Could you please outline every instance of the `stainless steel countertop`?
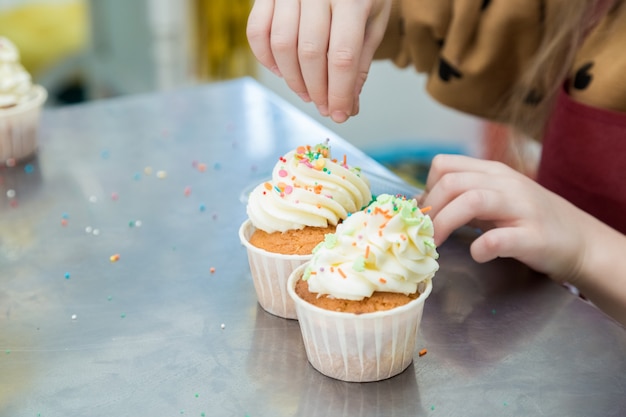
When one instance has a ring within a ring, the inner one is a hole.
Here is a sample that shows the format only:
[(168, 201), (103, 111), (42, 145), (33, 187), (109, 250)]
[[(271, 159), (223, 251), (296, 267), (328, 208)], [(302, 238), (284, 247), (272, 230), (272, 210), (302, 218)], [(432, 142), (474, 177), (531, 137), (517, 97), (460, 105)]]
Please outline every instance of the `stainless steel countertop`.
[[(330, 137), (334, 155), (348, 154), (351, 162), (371, 173), (375, 192), (413, 192), (359, 151), (248, 78), (169, 92), (127, 97), (44, 111), (40, 153), (29, 164), (0, 170), (0, 417), (110, 416), (240, 416), (623, 416), (626, 412), (626, 333), (624, 328), (560, 286), (529, 271), (515, 261), (501, 260), (482, 265), (475, 264), (467, 252), (472, 233), (464, 230), (440, 247), (440, 268), (425, 308), (416, 348), (429, 350), (398, 377), (375, 383), (344, 383), (322, 376), (307, 363), (297, 322), (272, 317), (257, 305), (245, 251), (237, 237), (237, 229), (246, 216), (242, 198), (249, 186), (267, 177), (277, 157), (298, 144), (314, 144)], [(15, 199), (8, 198), (7, 190), (15, 190)], [(119, 253), (117, 263), (109, 258)]]

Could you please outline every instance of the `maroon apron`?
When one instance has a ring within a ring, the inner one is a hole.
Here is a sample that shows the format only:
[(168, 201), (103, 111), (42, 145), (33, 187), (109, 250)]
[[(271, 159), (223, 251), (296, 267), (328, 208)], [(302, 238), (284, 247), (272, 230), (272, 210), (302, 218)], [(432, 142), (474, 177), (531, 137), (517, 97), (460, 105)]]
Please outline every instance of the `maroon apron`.
[(575, 101), (569, 97), (565, 91), (561, 91), (553, 114), (546, 131), (537, 179), (540, 184), (565, 198), (575, 205), (626, 235), (626, 113), (595, 108)]

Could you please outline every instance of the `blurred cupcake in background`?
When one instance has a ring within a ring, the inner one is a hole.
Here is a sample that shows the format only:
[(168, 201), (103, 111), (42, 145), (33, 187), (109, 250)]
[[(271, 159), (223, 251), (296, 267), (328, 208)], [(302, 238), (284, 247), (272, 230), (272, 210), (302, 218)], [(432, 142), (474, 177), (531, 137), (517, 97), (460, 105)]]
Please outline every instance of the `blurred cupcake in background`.
[(38, 136), (40, 113), (42, 107), (47, 98), (47, 91), (42, 86), (33, 84), (31, 76), (20, 63), (19, 50), (7, 37), (0, 37), (0, 163), (12, 165), (33, 155), (38, 147)]

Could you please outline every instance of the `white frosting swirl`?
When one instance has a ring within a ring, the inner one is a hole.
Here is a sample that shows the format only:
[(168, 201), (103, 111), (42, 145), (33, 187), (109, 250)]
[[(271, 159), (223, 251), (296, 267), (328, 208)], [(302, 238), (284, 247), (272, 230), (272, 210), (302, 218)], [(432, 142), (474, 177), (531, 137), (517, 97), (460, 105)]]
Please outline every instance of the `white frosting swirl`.
[(26, 99), (32, 88), (32, 80), (30, 75), (19, 62), (19, 53), (15, 45), (8, 39), (4, 37), (0, 37), (0, 108), (14, 106)]
[(350, 167), (346, 162), (345, 155), (343, 161), (332, 160), (329, 147), (323, 143), (313, 147), (301, 146), (281, 157), (273, 169), (271, 181), (260, 184), (250, 194), (247, 207), (247, 215), (255, 227), (269, 233), (301, 229), (307, 226), (324, 227), (337, 224), (351, 213), (358, 211), (368, 204), (372, 198), (368, 181), (357, 168)]
[(364, 210), (353, 214), (337, 227), (336, 233), (326, 235), (326, 239), (315, 248), (313, 257), (303, 277), (308, 281), (308, 287), (311, 292), (349, 300), (360, 300), (380, 291), (408, 294), (416, 292), (419, 283), (433, 277), (439, 266), (437, 261), (438, 255), (433, 238), (433, 227), (431, 219), (418, 208), (416, 201), (382, 194)]

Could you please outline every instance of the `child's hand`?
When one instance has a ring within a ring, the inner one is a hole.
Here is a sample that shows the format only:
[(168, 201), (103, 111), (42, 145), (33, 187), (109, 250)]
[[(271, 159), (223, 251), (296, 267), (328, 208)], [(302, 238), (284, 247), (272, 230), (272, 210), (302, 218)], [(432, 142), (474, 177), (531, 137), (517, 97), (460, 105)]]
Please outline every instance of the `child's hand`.
[(249, 16), (247, 34), (252, 51), (260, 63), (276, 74), (283, 77), (290, 88), (305, 101), (313, 101), (322, 115), (331, 116), (334, 121), (341, 122), (358, 113), (360, 92), (367, 76), (374, 53), (383, 38), (390, 12), (391, 0), (256, 0)]
[(471, 244), (471, 255), (477, 262), (485, 262), (498, 257), (508, 257), (515, 258), (536, 270), (547, 274), (557, 280), (568, 279), (571, 283), (579, 275), (588, 250), (587, 246), (592, 236), (602, 230), (600, 222), (557, 195), (544, 188), (528, 177), (499, 162), (481, 160), (459, 155), (439, 155), (433, 161), (421, 204), (433, 207), (429, 213), (433, 219), (435, 230), (435, 242), (440, 245), (458, 227), (470, 223), (480, 227), (485, 232)]

